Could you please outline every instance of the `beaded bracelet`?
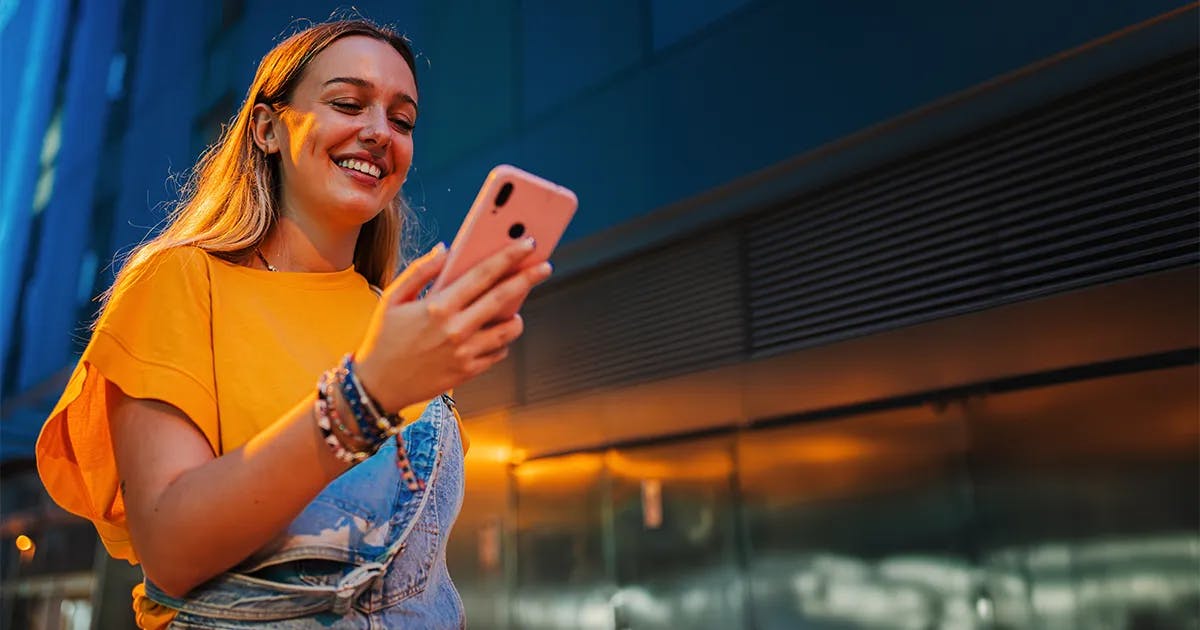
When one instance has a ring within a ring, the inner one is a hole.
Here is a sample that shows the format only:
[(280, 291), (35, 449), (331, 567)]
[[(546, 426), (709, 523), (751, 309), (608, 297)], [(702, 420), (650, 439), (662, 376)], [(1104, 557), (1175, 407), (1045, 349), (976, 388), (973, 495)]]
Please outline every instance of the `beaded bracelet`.
[[(370, 398), (354, 371), (353, 355), (347, 355), (339, 367), (324, 374), (318, 382), (317, 423), (321, 429), (323, 438), (340, 460), (353, 465), (376, 453), (388, 439), (394, 436), (397, 449), (397, 465), (408, 489), (415, 492), (425, 487), (424, 481), (416, 476), (406, 452), (401, 433), (403, 420), (398, 413), (383, 415), (374, 400)], [(358, 435), (352, 436), (348, 427), (341, 422), (333, 398), (333, 390), (340, 391), (356, 420)], [(350, 451), (333, 429), (335, 421), (342, 435), (346, 437), (355, 437), (366, 444), (366, 449)]]
[(393, 414), (385, 416), (379, 413), (377, 405), (369, 397), (359, 381), (354, 370), (353, 354), (346, 354), (337, 373), (341, 392), (357, 422), (361, 433), (365, 435), (375, 434), (381, 441), (386, 440), (392, 430), (402, 424), (402, 420), (398, 414)]
[[(352, 430), (355, 424), (348, 425), (344, 422), (335, 400), (335, 370), (330, 370), (323, 381), (323, 389), (319, 392), (319, 396), (323, 395), (327, 402), (331, 428), (339, 440), (345, 443), (355, 444), (359, 447), (355, 450), (364, 451), (369, 450), (370, 438), (362, 435), (356, 429)], [(336, 427), (336, 433), (332, 429), (332, 427)]]
[[(314, 414), (324, 442), (329, 446), (338, 460), (351, 465), (359, 463), (369, 457), (370, 453), (363, 451), (351, 451), (347, 449), (339, 438), (334, 432), (331, 417), (335, 417), (336, 411), (327, 393), (327, 386), (329, 379), (329, 372), (321, 375), (318, 385), (318, 395), (314, 405)], [(345, 426), (339, 424), (339, 429)]]
[[(342, 389), (344, 397), (348, 389), (353, 390), (351, 395), (355, 397), (367, 411), (384, 437), (394, 435), (397, 448), (397, 465), (409, 490), (414, 492), (425, 487), (424, 481), (416, 476), (409, 459), (400, 433), (403, 423), (403, 419), (398, 412), (385, 415), (368, 393), (356, 374), (353, 354), (348, 354), (343, 358), (342, 369), (343, 382)], [(358, 423), (363, 424), (361, 417)]]
[[(399, 413), (384, 414), (357, 377), (353, 355), (352, 353), (345, 356), (341, 365), (342, 389), (343, 395), (349, 402), (352, 398), (356, 403), (351, 403), (351, 409), (355, 414), (361, 427), (367, 424), (359, 414), (364, 408), (385, 440), (394, 434), (397, 448), (397, 465), (409, 490), (414, 492), (425, 487), (424, 481), (416, 476), (409, 459), (400, 433), (404, 421)], [(357, 402), (358, 409), (354, 408)]]
[(381, 429), (402, 424), (403, 420), (398, 413), (386, 414), (382, 412), (376, 402), (367, 392), (356, 374), (353, 353), (344, 356), (342, 367), (345, 371), (345, 379), (353, 388), (372, 418)]

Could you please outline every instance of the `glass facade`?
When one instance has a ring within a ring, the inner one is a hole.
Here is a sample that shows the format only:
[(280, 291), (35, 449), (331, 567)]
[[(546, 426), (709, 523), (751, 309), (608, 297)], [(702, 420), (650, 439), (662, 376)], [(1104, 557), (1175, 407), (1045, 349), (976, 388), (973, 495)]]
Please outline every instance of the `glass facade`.
[(918, 406), (739, 432), (728, 436), (535, 459), (513, 468), (517, 576), (511, 626), (500, 620), (495, 627), (556, 628), (1192, 628), (1200, 624), (1200, 511), (1195, 497), (1200, 496), (1200, 369), (1186, 366), (1037, 387)]

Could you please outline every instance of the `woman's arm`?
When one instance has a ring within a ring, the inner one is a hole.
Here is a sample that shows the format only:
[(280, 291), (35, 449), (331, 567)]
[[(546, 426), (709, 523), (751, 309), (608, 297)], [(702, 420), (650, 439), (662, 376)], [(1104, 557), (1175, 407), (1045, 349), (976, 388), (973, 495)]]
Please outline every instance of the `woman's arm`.
[(240, 448), (216, 458), (202, 432), (178, 409), (161, 401), (130, 398), (110, 382), (106, 393), (115, 455), (120, 473), (130, 535), (147, 577), (167, 594), (180, 598), (194, 587), (237, 564), (270, 541), (291, 522), (314, 497), (345, 468), (323, 441), (311, 413), (315, 393), (296, 404), (286, 415)]

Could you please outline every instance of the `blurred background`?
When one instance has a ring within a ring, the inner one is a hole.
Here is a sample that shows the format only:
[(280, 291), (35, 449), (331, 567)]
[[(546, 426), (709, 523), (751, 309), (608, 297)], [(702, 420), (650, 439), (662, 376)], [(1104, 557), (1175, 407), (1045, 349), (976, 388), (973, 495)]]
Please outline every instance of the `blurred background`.
[[(581, 208), (556, 258), (557, 274), (526, 305), (527, 332), (505, 363), (457, 392), (472, 439), (464, 513), (449, 540), (449, 562), (473, 628), (1200, 628), (1200, 275), (1198, 8), (1175, 0), (823, 3), (782, 0), (678, 0), (423, 2), (360, 0), (357, 11), (409, 34), (419, 55), (422, 113), (407, 194), (421, 219), (421, 247), (451, 238), (489, 167), (507, 161), (576, 190)], [(89, 525), (50, 504), (31, 460), (36, 435), (86, 342), (96, 296), (113, 281), (112, 256), (136, 244), (163, 219), (181, 178), (237, 109), (261, 55), (307, 19), (323, 21), (338, 5), (312, 1), (0, 0), (0, 622), (6, 628), (128, 628), (138, 568), (108, 559)]]

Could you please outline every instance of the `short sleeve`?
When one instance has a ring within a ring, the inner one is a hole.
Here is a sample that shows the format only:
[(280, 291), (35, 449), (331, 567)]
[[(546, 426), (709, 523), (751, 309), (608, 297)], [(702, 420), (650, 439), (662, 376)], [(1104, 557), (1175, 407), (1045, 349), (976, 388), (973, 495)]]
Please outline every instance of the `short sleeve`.
[(219, 430), (213, 375), (209, 268), (206, 253), (194, 247), (168, 249), (149, 261), (140, 273), (122, 282), (113, 295), (63, 393), (40, 433), (36, 448), (38, 472), (51, 497), (65, 509), (93, 521), (110, 555), (137, 563), (129, 538), (109, 426), (108, 403), (105, 399), (106, 381), (111, 381), (130, 397), (160, 400), (179, 408), (203, 433), (216, 453), (220, 453)]

